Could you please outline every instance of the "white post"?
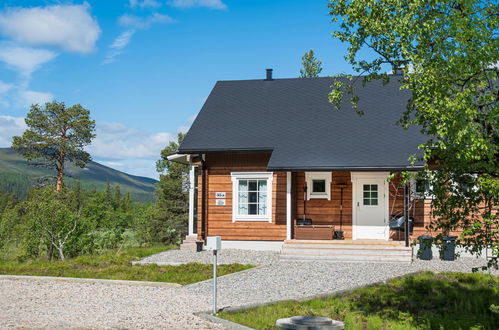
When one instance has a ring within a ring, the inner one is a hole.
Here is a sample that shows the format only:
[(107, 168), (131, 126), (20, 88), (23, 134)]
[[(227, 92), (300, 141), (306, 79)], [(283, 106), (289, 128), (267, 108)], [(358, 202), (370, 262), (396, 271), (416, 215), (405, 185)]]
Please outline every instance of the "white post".
[(289, 240), (291, 239), (291, 225), (292, 221), (291, 216), (292, 204), (291, 206), (292, 201), (291, 194), (291, 181), (292, 175), (291, 177), (291, 172), (287, 172), (287, 188), (286, 193), (287, 191), (286, 198), (286, 239)]
[(194, 235), (194, 203), (197, 201), (194, 201), (195, 189), (194, 185), (195, 179), (194, 175), (195, 173), (194, 166), (191, 166), (189, 174), (189, 204), (188, 225), (188, 234), (189, 236)]
[(213, 313), (214, 315), (217, 314), (218, 310), (217, 312), (217, 250), (213, 250)]

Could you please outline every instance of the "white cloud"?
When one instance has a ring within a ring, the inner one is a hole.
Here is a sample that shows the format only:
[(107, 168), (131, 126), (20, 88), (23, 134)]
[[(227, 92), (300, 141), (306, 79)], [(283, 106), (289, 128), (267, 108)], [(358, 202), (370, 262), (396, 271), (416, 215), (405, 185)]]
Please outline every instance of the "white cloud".
[(11, 90), (13, 86), (13, 84), (9, 83), (7, 83), (0, 81), (0, 94), (6, 93), (7, 92)]
[(0, 115), (0, 147), (10, 147), (12, 142), (12, 137), (21, 135), (27, 129), (27, 125), (26, 125), (23, 117), (16, 117)]
[(172, 0), (167, 3), (171, 6), (179, 8), (205, 7), (208, 8), (222, 10), (226, 10), (227, 6), (220, 0)]
[(109, 47), (109, 49), (103, 62), (103, 64), (107, 64), (111, 63), (115, 61), (117, 56), (123, 53), (124, 49), (130, 42), (133, 35), (135, 31), (133, 30), (128, 30), (119, 35), (113, 42)]
[(138, 17), (140, 16), (126, 14), (121, 16), (118, 20), (119, 24), (125, 27), (139, 29), (145, 29), (149, 28), (152, 24), (159, 23), (173, 23), (176, 21), (167, 15), (155, 13), (147, 17)]
[(135, 33), (137, 29), (148, 29), (152, 25), (156, 23), (173, 23), (174, 21), (170, 16), (155, 13), (147, 17), (142, 17), (131, 15), (126, 14), (121, 16), (118, 20), (119, 24), (129, 29), (122, 33), (109, 45), (107, 54), (102, 64), (108, 64), (116, 61), (117, 56), (121, 55), (126, 47), (130, 42), (132, 37)]
[(34, 45), (55, 46), (67, 51), (81, 53), (87, 53), (92, 52), (95, 48), (95, 44), (99, 36), (101, 31), (97, 22), (89, 13), (90, 6), (86, 2), (81, 5), (56, 5), (40, 7), (23, 8), (19, 7), (7, 8), (4, 12), (0, 13), (0, 34), (22, 43)]
[(4, 62), (12, 69), (18, 71), (22, 76), (28, 77), (35, 71), (40, 68), (41, 65), (55, 58), (57, 54), (51, 51), (42, 49), (37, 49), (19, 46), (9, 43), (3, 42), (5, 43), (0, 43), (0, 61)]
[(161, 132), (152, 134), (147, 132), (125, 126), (119, 123), (103, 123), (97, 124), (96, 137), (89, 148), (90, 152), (96, 157), (109, 160), (114, 160), (136, 158), (158, 158), (162, 149), (172, 140), (172, 135), (166, 132)]
[(162, 6), (161, 2), (154, 0), (129, 0), (129, 4), (131, 8), (139, 7), (142, 8), (158, 8)]
[(106, 165), (131, 174), (158, 178), (158, 174), (155, 170), (155, 162), (159, 159), (161, 150), (169, 144), (173, 139), (172, 134), (166, 132), (150, 133), (137, 129), (128, 127), (120, 123), (97, 123), (96, 137), (92, 143), (88, 148), (88, 150), (95, 160), (100, 162)]
[(28, 107), (32, 104), (44, 104), (53, 100), (54, 100), (54, 96), (50, 93), (36, 91), (30, 90), (21, 90), (19, 91), (20, 101), (20, 106), (24, 107)]

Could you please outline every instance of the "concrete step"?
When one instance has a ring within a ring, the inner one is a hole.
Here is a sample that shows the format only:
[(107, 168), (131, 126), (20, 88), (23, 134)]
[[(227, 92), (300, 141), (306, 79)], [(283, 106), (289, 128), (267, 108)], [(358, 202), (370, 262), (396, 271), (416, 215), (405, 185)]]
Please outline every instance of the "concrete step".
[(194, 236), (186, 236), (181, 245), (180, 246), (180, 250), (189, 250), (194, 251), (196, 250), (196, 246), (197, 236), (193, 235)]
[(391, 256), (369, 255), (365, 255), (354, 254), (350, 255), (338, 255), (318, 256), (296, 255), (280, 255), (279, 260), (300, 261), (305, 261), (344, 262), (404, 262), (408, 263), (412, 262), (412, 256)]
[(328, 249), (293, 249), (283, 248), (281, 252), (282, 255), (302, 255), (311, 256), (315, 255), (319, 256), (338, 255), (367, 255), (390, 256), (397, 256), (401, 255), (404, 256), (408, 256), (412, 255), (412, 250), (385, 250), (361, 249), (363, 250), (355, 249), (336, 249), (332, 250)]
[(394, 246), (372, 245), (330, 245), (322, 244), (324, 245), (318, 244), (283, 244), (283, 249), (294, 249), (303, 250), (312, 249), (335, 250), (342, 250), (346, 249), (357, 250), (369, 250), (390, 251), (411, 251), (412, 249), (411, 247), (399, 246)]
[(412, 247), (405, 247), (404, 242), (377, 240), (337, 240), (329, 241), (307, 240), (287, 240), (282, 247), (280, 256), (280, 260), (325, 261), (362, 262), (412, 262)]
[(405, 246), (405, 242), (401, 241), (396, 241), (374, 240), (284, 240), (284, 244), (309, 244), (332, 245), (365, 245), (398, 246)]

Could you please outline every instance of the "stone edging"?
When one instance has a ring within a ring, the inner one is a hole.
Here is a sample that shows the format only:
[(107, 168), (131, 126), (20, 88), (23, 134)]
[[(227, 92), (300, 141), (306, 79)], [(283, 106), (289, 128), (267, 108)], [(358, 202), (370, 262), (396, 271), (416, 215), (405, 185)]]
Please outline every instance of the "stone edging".
[(239, 330), (251, 330), (254, 328), (247, 327), (243, 325), (230, 321), (223, 319), (208, 313), (202, 312), (194, 314), (200, 317), (213, 323), (220, 324), (230, 329)]
[(11, 280), (41, 280), (62, 282), (85, 283), (109, 284), (114, 285), (126, 285), (137, 286), (160, 287), (168, 287), (175, 288), (182, 287), (182, 285), (175, 283), (145, 281), (118, 280), (104, 279), (81, 278), (67, 277), (38, 276), (22, 275), (0, 275), (0, 280), (4, 279)]

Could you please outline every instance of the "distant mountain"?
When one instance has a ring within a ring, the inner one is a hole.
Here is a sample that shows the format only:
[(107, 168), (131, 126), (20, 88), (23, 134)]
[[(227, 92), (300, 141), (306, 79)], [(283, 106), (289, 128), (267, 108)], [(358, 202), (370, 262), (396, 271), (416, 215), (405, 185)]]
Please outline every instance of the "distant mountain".
[[(153, 179), (144, 177), (130, 175), (92, 161), (88, 163), (84, 169), (80, 168), (71, 164), (66, 167), (65, 185), (72, 186), (79, 180), (82, 187), (87, 190), (104, 190), (108, 182), (113, 185), (120, 185), (122, 193), (130, 192), (132, 199), (138, 202), (150, 202), (154, 200), (154, 185), (157, 181)], [(31, 187), (38, 184), (44, 180), (55, 176), (55, 170), (31, 165), (19, 154), (10, 148), (0, 148), (0, 190), (12, 193), (24, 198)]]

